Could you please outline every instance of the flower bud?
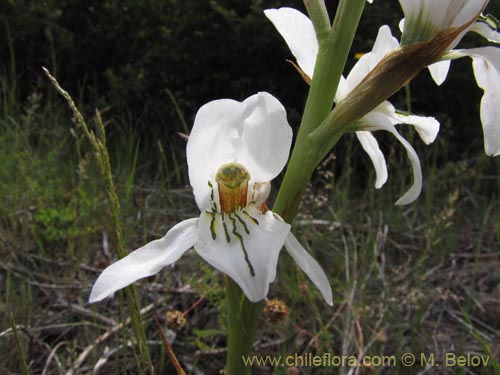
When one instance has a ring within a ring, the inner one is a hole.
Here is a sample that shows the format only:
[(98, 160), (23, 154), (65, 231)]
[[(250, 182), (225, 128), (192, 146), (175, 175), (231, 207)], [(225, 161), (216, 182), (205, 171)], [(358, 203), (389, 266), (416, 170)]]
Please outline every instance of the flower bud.
[[(422, 42), (430, 41), (439, 32), (450, 29), (462, 28), (462, 31), (476, 21), (489, 0), (441, 0), (437, 1), (433, 0), (400, 0), (401, 5), (405, 16), (403, 26), (403, 32), (401, 40), (401, 45), (407, 45)], [(460, 38), (457, 38), (452, 45), (448, 45), (449, 49), (453, 48)]]
[(325, 120), (329, 124), (335, 124), (336, 127), (345, 128), (370, 112), (402, 88), (418, 74), (421, 70), (438, 61), (447, 50), (449, 46), (468, 25), (457, 28), (443, 30), (435, 34), (431, 40), (402, 46), (385, 55), (382, 59), (348, 95), (341, 101), (337, 105)]

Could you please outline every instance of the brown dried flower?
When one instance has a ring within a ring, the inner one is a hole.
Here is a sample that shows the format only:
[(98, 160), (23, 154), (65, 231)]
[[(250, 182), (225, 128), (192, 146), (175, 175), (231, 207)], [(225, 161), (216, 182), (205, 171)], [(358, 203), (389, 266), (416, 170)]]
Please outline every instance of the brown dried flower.
[(166, 314), (166, 321), (167, 327), (173, 330), (174, 331), (178, 331), (182, 329), (186, 324), (186, 320), (183, 313), (181, 311), (175, 310), (173, 311), (168, 311)]
[(270, 300), (266, 300), (266, 304), (264, 308), (264, 314), (267, 320), (271, 323), (282, 323), (289, 316), (290, 310), (286, 304), (282, 300), (278, 299), (272, 299)]

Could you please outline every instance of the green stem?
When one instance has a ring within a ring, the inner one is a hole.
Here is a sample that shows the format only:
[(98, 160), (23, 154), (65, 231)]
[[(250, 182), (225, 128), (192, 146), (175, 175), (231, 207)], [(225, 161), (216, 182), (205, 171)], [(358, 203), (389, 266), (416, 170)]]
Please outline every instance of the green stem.
[[(312, 174), (316, 166), (327, 153), (328, 149), (318, 149), (318, 145), (309, 135), (321, 124), (331, 111), (338, 86), (366, 0), (341, 0), (331, 29), (327, 26), (328, 18), (323, 0), (306, 0), (306, 5), (311, 16), (319, 41), (319, 49), (314, 74), (295, 146), (283, 182), (273, 209), (288, 222), (292, 221), (297, 211), (299, 203)], [(251, 375), (251, 366), (245, 366), (243, 358), (251, 354), (256, 327), (263, 303), (251, 303), (245, 296), (237, 284), (226, 276), (226, 283), (228, 314), (228, 349), (226, 369), (226, 375)], [(331, 137), (331, 142), (337, 142), (343, 133), (339, 132)]]
[[(309, 136), (324, 120), (331, 111), (338, 86), (366, 0), (342, 0), (339, 4), (329, 37), (320, 42), (314, 74), (296, 142), (285, 175), (283, 182), (272, 210), (280, 214), (288, 222), (292, 221), (297, 212), (302, 196), (316, 166), (329, 152), (329, 148), (318, 148), (318, 143), (313, 140)], [(343, 133), (340, 131), (336, 134), (331, 135), (329, 145), (336, 143)]]
[(226, 288), (228, 312), (228, 350), (226, 368), (226, 375), (251, 375), (251, 365), (246, 365), (243, 358), (251, 355), (254, 338), (259, 316), (263, 306), (263, 302), (253, 303), (247, 299), (239, 287), (233, 280), (226, 276)]
[(331, 30), (330, 21), (324, 0), (303, 0), (310, 18), (314, 26), (317, 37), (319, 41), (321, 41), (328, 37), (330, 30)]
[(19, 363), (23, 375), (30, 375), (30, 373), (25, 354), (17, 331), (17, 327), (13, 312), (11, 312), (10, 315), (10, 319), (11, 327), (18, 354), (19, 359)]

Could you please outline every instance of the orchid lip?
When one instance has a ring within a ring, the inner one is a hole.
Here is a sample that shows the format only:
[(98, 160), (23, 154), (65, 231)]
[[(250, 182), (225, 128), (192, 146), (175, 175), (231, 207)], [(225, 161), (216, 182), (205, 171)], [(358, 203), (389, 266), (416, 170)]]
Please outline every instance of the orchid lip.
[(214, 211), (207, 211), (205, 214), (210, 217), (210, 229), (212, 240), (216, 241), (218, 235), (222, 235), (223, 240), (229, 244), (233, 241), (236, 241), (243, 254), (244, 260), (247, 264), (249, 273), (254, 278), (256, 274), (255, 269), (250, 259), (248, 251), (244, 241), (249, 240), (251, 233), (251, 227), (260, 225), (259, 224), (258, 220), (254, 218), (245, 210), (244, 210), (227, 213)]

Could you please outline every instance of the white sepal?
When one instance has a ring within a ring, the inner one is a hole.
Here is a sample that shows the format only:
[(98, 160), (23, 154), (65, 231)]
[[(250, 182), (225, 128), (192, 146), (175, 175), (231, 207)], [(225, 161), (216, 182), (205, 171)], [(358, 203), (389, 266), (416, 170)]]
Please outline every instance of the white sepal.
[(379, 189), (384, 185), (387, 180), (388, 176), (386, 161), (377, 141), (373, 135), (370, 131), (356, 131), (356, 135), (362, 146), (364, 150), (370, 158), (373, 164), (376, 173), (376, 177), (375, 188)]
[(319, 46), (313, 24), (307, 16), (293, 8), (284, 7), (277, 9), (268, 9), (264, 11), (266, 17), (270, 20), (281, 35), (290, 49), (296, 59), (299, 66), (310, 78), (312, 78)]
[(128, 255), (107, 267), (100, 275), (93, 286), (89, 300), (90, 303), (99, 301), (111, 295), (118, 290), (123, 288), (138, 280), (158, 273), (162, 268), (175, 262), (198, 241), (198, 218), (192, 218), (179, 223), (169, 230), (163, 238), (155, 240), (132, 252)]
[(318, 289), (327, 303), (331, 306), (333, 306), (332, 292), (329, 280), (321, 267), (318, 263), (302, 246), (291, 232), (286, 236), (285, 247), (288, 252), (296, 263), (309, 278)]
[(472, 48), (463, 52), (467, 53), (473, 60), (473, 67), (474, 73), (478, 86), (484, 90), (484, 93), (481, 102), (480, 113), (483, 130), (485, 152), (487, 155), (494, 156), (500, 155), (500, 49), (493, 47)]

